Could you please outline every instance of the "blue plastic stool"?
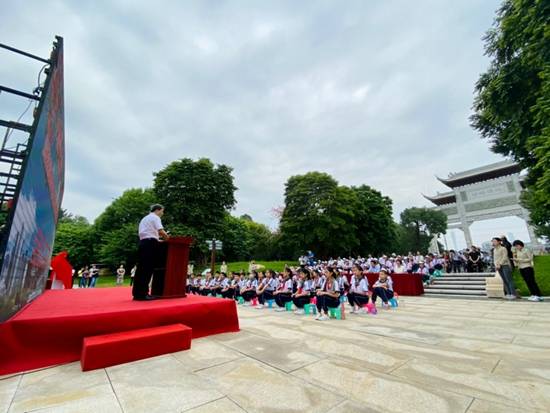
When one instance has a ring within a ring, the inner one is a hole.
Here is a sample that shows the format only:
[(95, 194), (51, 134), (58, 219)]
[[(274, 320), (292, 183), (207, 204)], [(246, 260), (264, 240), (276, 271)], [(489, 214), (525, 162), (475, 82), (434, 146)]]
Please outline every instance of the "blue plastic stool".
[(398, 303), (397, 299), (393, 298), (392, 297), (389, 301), (390, 306), (393, 307), (398, 307)]
[(273, 308), (273, 305), (275, 301), (274, 299), (268, 299), (270, 300), (266, 300), (267, 304), (268, 304), (268, 308), (271, 308), (269, 309)]

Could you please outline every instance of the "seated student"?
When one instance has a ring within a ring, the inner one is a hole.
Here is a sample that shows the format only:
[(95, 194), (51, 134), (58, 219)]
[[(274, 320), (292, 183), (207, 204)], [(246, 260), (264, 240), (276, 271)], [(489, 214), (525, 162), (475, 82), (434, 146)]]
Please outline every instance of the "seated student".
[(223, 280), (221, 274), (218, 272), (216, 272), (215, 275), (212, 280), (210, 286), (210, 293), (212, 296), (216, 296), (221, 290), (221, 283)]
[(199, 287), (199, 294), (205, 296), (209, 295), (211, 291), (210, 290), (210, 286), (212, 279), (211, 274), (207, 272), (206, 277), (204, 277), (201, 281), (201, 283)]
[(318, 270), (314, 270), (313, 272), (313, 276), (314, 286), (315, 291), (324, 289), (323, 288), (326, 280), (325, 276), (321, 274)]
[(429, 284), (431, 280), (431, 277), (429, 272), (429, 268), (425, 265), (424, 261), (419, 262), (419, 266), (416, 271), (413, 272), (417, 274), (422, 274), (422, 280), (425, 286)]
[(285, 303), (292, 301), (292, 297), (291, 297), (293, 290), (292, 274), (290, 268), (286, 267), (283, 274), (283, 279), (277, 290), (273, 293), (275, 301), (278, 307), (275, 311), (285, 311)]
[(234, 286), (232, 286), (233, 280), (233, 275), (231, 274), (227, 277), (226, 278), (225, 273), (222, 273), (223, 277), (223, 282), (222, 280), (220, 294), (221, 294), (223, 298), (228, 298), (232, 299), (234, 298), (235, 290)]
[(203, 275), (199, 274), (193, 279), (193, 282), (191, 286), (191, 293), (197, 295), (199, 294), (199, 290), (200, 284), (202, 280), (202, 276)]
[(258, 286), (257, 293), (260, 304), (256, 308), (260, 309), (267, 305), (266, 301), (274, 299), (273, 294), (277, 288), (278, 284), (275, 272), (269, 269), (266, 273), (263, 284)]
[(186, 293), (189, 294), (191, 293), (191, 290), (194, 283), (195, 278), (194, 274), (190, 273), (192, 274), (188, 274), (186, 285)]
[(372, 300), (375, 305), (378, 296), (383, 300), (383, 307), (389, 308), (389, 300), (394, 297), (393, 288), (393, 283), (391, 278), (388, 274), (386, 270), (381, 270), (379, 275), (379, 279), (374, 283), (373, 288)]
[(358, 264), (353, 267), (353, 272), (354, 274), (351, 287), (347, 297), (349, 304), (353, 307), (351, 313), (355, 314), (361, 311), (363, 308), (369, 301), (368, 290), (369, 292), (368, 278), (364, 275), (362, 269)]
[(250, 302), (252, 299), (257, 297), (256, 291), (257, 285), (256, 272), (252, 271), (249, 275), (248, 279), (244, 285), (244, 289), (241, 289), (241, 295), (245, 301), (245, 305), (250, 305)]
[(368, 270), (369, 273), (379, 273), (381, 269), (381, 267), (377, 260), (378, 259), (372, 259), (371, 262), (370, 266)]
[(236, 294), (236, 298), (238, 301), (238, 297), (242, 297), (242, 292), (246, 287), (246, 285), (248, 281), (246, 277), (243, 272), (242, 272), (238, 274), (236, 278), (237, 280)]
[(324, 321), (329, 319), (328, 312), (328, 308), (336, 308), (340, 305), (339, 298), (340, 294), (335, 271), (332, 267), (328, 267), (325, 271), (326, 279), (322, 290), (317, 290), (317, 304), (318, 314), (315, 320)]
[(263, 271), (259, 271), (258, 273), (257, 271), (257, 279), (256, 296), (258, 299), (258, 303), (256, 306), (257, 309), (263, 309), (263, 302), (262, 293), (265, 287), (266, 279), (265, 274)]
[(340, 293), (340, 295), (344, 295), (345, 291), (347, 291), (348, 290), (350, 285), (348, 280), (346, 276), (344, 275), (343, 271), (342, 271), (338, 273), (337, 281)]
[(304, 306), (310, 302), (312, 294), (315, 290), (314, 285), (310, 272), (305, 268), (301, 268), (299, 272), (299, 279), (297, 285), (297, 290), (292, 296), (292, 300), (294, 304), (298, 309), (293, 312), (299, 315), (304, 313)]

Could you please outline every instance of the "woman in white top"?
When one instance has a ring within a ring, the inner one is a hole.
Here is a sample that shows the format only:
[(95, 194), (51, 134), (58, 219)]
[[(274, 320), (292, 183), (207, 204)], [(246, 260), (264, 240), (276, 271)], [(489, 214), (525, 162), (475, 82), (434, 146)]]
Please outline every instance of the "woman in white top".
[(407, 272), (407, 268), (403, 264), (402, 260), (398, 258), (398, 259), (395, 260), (395, 262), (393, 270), (394, 273), (399, 274), (405, 273)]
[(383, 305), (385, 308), (389, 308), (389, 300), (393, 298), (394, 295), (393, 290), (393, 282), (391, 278), (388, 274), (386, 270), (381, 270), (379, 275), (379, 279), (374, 283), (373, 288), (372, 300), (375, 305), (378, 296), (383, 300)]
[(273, 293), (275, 301), (278, 307), (275, 311), (285, 311), (285, 303), (292, 301), (293, 284), (291, 272), (289, 268), (285, 268), (283, 275), (283, 280), (279, 287), (279, 289)]
[(348, 300), (353, 309), (350, 313), (358, 313), (364, 306), (368, 304), (369, 300), (368, 292), (369, 292), (368, 278), (364, 275), (362, 270), (360, 266), (356, 264), (353, 268), (353, 274), (354, 274), (350, 291), (348, 294)]

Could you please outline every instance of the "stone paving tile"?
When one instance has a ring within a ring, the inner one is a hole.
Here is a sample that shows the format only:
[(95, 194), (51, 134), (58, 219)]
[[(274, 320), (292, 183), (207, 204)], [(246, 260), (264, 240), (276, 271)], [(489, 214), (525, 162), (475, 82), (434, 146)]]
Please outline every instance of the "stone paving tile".
[(142, 412), (146, 413), (159, 412), (165, 413), (170, 412), (180, 412), (223, 397), (225, 395), (210, 386), (198, 376), (190, 372), (171, 356), (163, 356), (108, 368), (107, 372), (117, 397), (125, 412)]
[(519, 410), (517, 406), (511, 406), (499, 403), (490, 402), (483, 400), (475, 399), (466, 413), (519, 413), (517, 412), (526, 413), (543, 413), (545, 410), (534, 410), (529, 408), (523, 407)]
[(202, 338), (192, 340), (192, 349), (171, 354), (176, 358), (186, 370), (193, 371), (217, 365), (243, 357), (241, 353), (228, 348), (208, 338)]
[(19, 375), (15, 375), (0, 380), (0, 412), (8, 411), (8, 409), (15, 395), (18, 386), (22, 378), (23, 377)]
[(83, 413), (123, 413), (119, 403), (113, 393), (95, 397), (91, 400), (89, 399), (81, 399), (54, 406), (32, 410), (32, 413), (76, 413), (74, 412)]
[(304, 351), (304, 346), (300, 346), (299, 343), (289, 340), (277, 340), (244, 332), (232, 338), (228, 338), (224, 339), (223, 344), (242, 353), (247, 356), (284, 371), (289, 372), (316, 361), (322, 358), (311, 353)]
[(281, 372), (254, 360), (248, 359), (241, 359), (223, 365), (202, 370), (196, 374), (209, 380), (214, 388), (218, 388), (249, 413), (258, 412), (264, 413), (277, 412), (299, 413), (304, 412), (326, 412), (345, 399), (332, 392)]
[(377, 409), (369, 406), (367, 403), (359, 403), (348, 400), (346, 400), (330, 410), (326, 413), (387, 413), (389, 409), (385, 408)]
[(64, 365), (37, 371), (24, 375), (19, 385), (9, 412), (25, 412), (38, 409), (55, 408), (71, 403), (75, 405), (82, 403), (82, 405), (93, 404), (97, 400), (106, 401), (113, 393), (107, 376), (104, 370), (96, 370), (82, 373), (79, 362)]
[(186, 413), (246, 413), (246, 411), (244, 410), (231, 400), (226, 397), (219, 399), (189, 410), (183, 411)]
[(550, 354), (545, 360), (527, 360), (519, 358), (513, 359), (504, 359), (500, 361), (494, 370), (492, 374), (520, 378), (523, 380), (544, 381), (550, 384)]
[(472, 366), (466, 366), (455, 363), (433, 362), (422, 360), (412, 360), (390, 373), (409, 382), (420, 383), (473, 397), (496, 402), (505, 402), (509, 405), (515, 405), (519, 408), (524, 407), (541, 408), (550, 407), (550, 382), (522, 378), (515, 375), (508, 376), (491, 374), (483, 369)]
[(292, 373), (296, 376), (331, 389), (337, 389), (337, 392), (358, 403), (363, 403), (374, 410), (411, 413), (436, 412), (440, 413), (451, 412), (465, 412), (474, 398), (440, 390), (435, 387), (430, 388), (414, 383), (410, 383), (393, 376), (366, 370), (361, 366), (347, 361), (328, 359), (305, 367)]

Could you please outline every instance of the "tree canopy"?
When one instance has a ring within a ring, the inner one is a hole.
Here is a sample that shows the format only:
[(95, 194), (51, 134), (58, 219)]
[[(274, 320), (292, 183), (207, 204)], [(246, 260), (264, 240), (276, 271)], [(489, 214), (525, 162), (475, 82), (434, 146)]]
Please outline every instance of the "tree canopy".
[(474, 113), (471, 118), (472, 126), (491, 142), (491, 148), (494, 152), (512, 157), (528, 170), (528, 174), (523, 202), (531, 213), (531, 220), (537, 226), (539, 234), (550, 236), (550, 29), (550, 2), (543, 0), (505, 0), (498, 12), (493, 26), (484, 37), (486, 54), (492, 58), (489, 69), (480, 76), (475, 88)]
[(402, 229), (400, 235), (403, 243), (400, 248), (411, 250), (424, 252), (427, 251), (431, 238), (435, 235), (445, 234), (447, 229), (447, 216), (442, 212), (434, 209), (413, 207), (404, 210), (401, 214), (401, 221)]

